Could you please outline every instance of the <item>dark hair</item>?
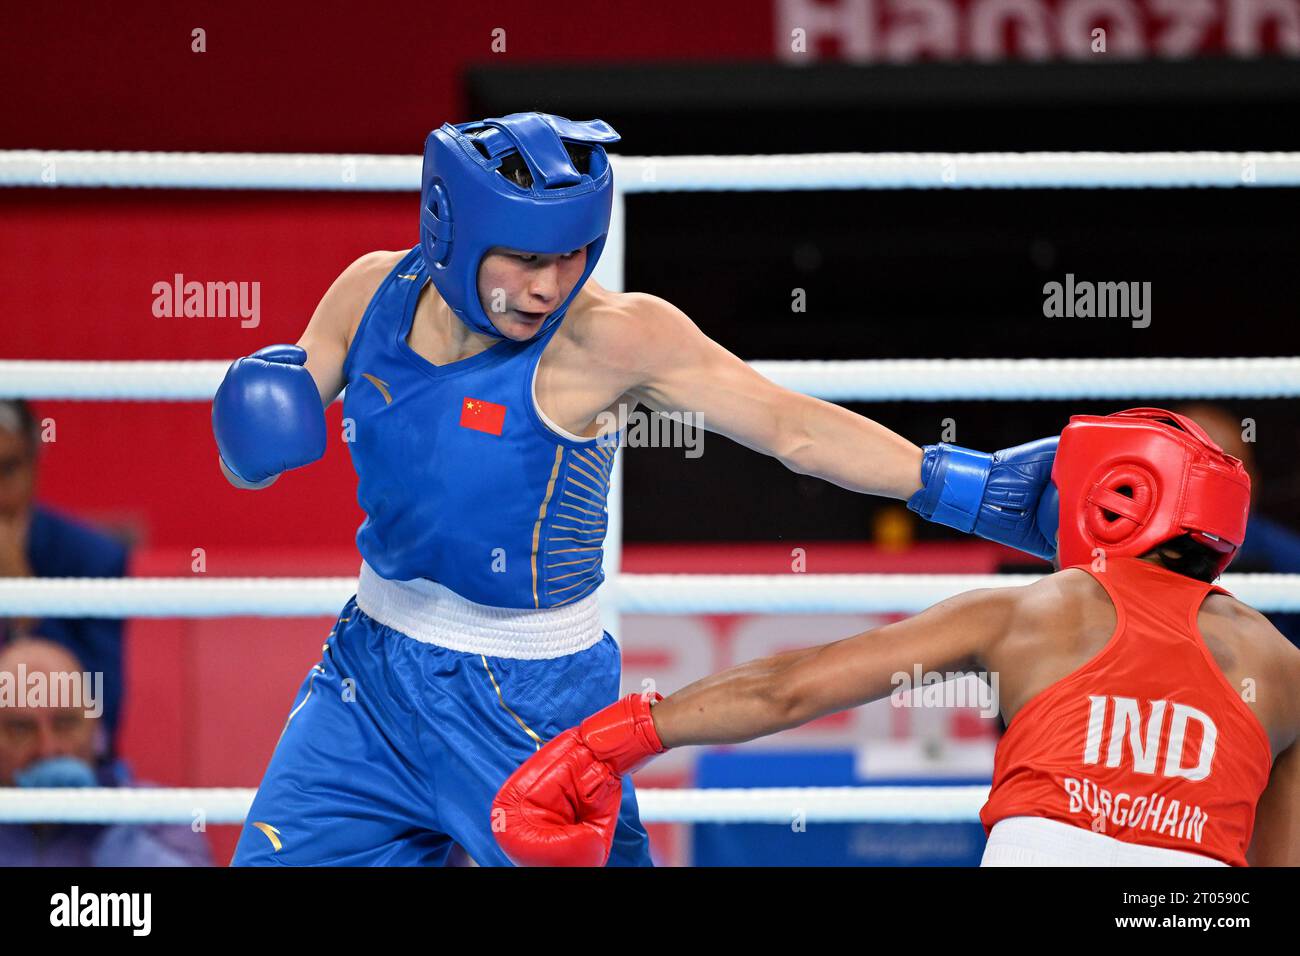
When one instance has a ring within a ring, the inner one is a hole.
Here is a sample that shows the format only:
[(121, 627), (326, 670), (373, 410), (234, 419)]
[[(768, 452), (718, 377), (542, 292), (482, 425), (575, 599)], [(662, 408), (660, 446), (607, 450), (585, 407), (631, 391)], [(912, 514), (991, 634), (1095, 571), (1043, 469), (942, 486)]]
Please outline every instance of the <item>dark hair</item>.
[[(531, 188), (533, 181), (532, 175), (521, 155), (516, 150), (502, 156), (498, 172), (513, 183), (524, 188)], [(591, 147), (565, 143), (566, 150), (577, 171), (582, 174), (590, 173)], [(482, 153), (485, 149), (479, 144), (479, 148)]]
[(1190, 535), (1184, 534), (1159, 545), (1147, 554), (1154, 554), (1166, 569), (1191, 578), (1211, 584), (1218, 576), (1217, 566), (1222, 556), (1205, 545), (1193, 539)]
[[(0, 428), (7, 431), (13, 430), (26, 439), (30, 452), (35, 456), (40, 443), (40, 425), (29, 403), (22, 399), (0, 399)], [(10, 419), (16, 419), (17, 428), (12, 430), (8, 427)]]

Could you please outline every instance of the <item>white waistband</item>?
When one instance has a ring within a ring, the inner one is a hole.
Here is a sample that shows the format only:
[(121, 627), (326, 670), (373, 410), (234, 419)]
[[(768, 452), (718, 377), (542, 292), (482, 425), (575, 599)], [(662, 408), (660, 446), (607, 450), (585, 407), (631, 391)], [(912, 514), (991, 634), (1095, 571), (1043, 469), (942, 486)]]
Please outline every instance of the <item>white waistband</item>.
[(441, 584), (425, 579), (398, 581), (384, 579), (363, 560), (356, 599), (358, 608), (376, 621), (419, 641), (461, 652), (516, 659), (549, 659), (577, 653), (598, 643), (604, 636), (596, 594), (561, 608), (533, 610), (491, 607), (471, 602)]
[(1047, 818), (1022, 816), (1003, 819), (995, 825), (989, 835), (981, 866), (1087, 866), (1100, 867), (1139, 866), (1227, 866), (1224, 862), (1194, 853), (1130, 843), (1084, 828)]

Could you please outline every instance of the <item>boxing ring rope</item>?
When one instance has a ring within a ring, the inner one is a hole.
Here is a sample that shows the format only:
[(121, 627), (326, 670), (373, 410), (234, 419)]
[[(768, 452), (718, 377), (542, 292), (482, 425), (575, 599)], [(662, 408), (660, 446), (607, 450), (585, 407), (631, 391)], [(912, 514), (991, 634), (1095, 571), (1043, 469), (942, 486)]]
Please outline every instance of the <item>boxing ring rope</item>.
[[(637, 789), (637, 797), (641, 820), (649, 824), (693, 822), (790, 824), (796, 820), (808, 823), (879, 822), (971, 822), (990, 793), (987, 785), (939, 787), (832, 787), (693, 790)], [(201, 819), (204, 824), (243, 824), (256, 791), (250, 788), (168, 789), (63, 788), (0, 789), (0, 820), (17, 823), (163, 823), (190, 825)]]
[[(754, 361), (751, 366), (779, 385), (830, 401), (1046, 400), (1150, 398), (1170, 399), (1257, 398), (1300, 398), (1300, 357), (1260, 358), (1025, 359)], [(0, 398), (136, 401), (210, 401), (229, 365), (229, 361), (94, 361), (0, 360)]]
[[(940, 601), (971, 589), (1023, 586), (1040, 578), (1029, 574), (621, 574), (607, 580), (600, 595), (621, 613), (647, 615), (821, 613), (866, 614), (921, 611)], [(197, 576), (170, 578), (66, 578), (0, 579), (0, 616), (117, 617), (150, 618), (293, 617), (333, 617), (357, 590), (356, 577), (303, 577), (235, 578)], [(1300, 612), (1300, 574), (1225, 574), (1221, 585), (1260, 611)]]
[[(921, 153), (646, 157), (612, 156), (617, 189), (609, 238), (595, 278), (612, 290), (622, 290), (626, 194), (681, 191), (1017, 188), (1246, 188), (1300, 186), (1300, 153), (1266, 152), (1040, 153)], [(787, 387), (833, 401), (1294, 397), (1300, 396), (1300, 357), (1242, 359), (918, 360), (752, 363), (762, 374)], [(178, 153), (0, 150), (0, 186), (367, 191), (415, 191), (419, 188), (421, 157), (369, 155)], [(1035, 581), (1035, 575), (619, 575), (620, 468), (611, 487), (607, 589), (618, 612), (644, 614), (916, 611), (971, 587), (1011, 586)], [(272, 616), (333, 616), (357, 587), (354, 578), (181, 578), (0, 580), (0, 613), (157, 617)], [(642, 819), (647, 822), (967, 822), (975, 820), (989, 788), (940, 786), (638, 791)], [(243, 823), (255, 791), (247, 789), (132, 789), (28, 790), (0, 790), (0, 822), (193, 823)], [(0, 396), (48, 399), (208, 401), (222, 378), (227, 362), (80, 362), (0, 361)], [(1300, 575), (1226, 575), (1223, 585), (1261, 610), (1300, 610)]]
[[(623, 192), (969, 188), (1111, 188), (1300, 187), (1300, 152), (1200, 152), (858, 153), (725, 156), (611, 156), (617, 189)], [(69, 150), (0, 150), (0, 186), (360, 191), (411, 191), (419, 189), (422, 156), (383, 155), (77, 151)]]

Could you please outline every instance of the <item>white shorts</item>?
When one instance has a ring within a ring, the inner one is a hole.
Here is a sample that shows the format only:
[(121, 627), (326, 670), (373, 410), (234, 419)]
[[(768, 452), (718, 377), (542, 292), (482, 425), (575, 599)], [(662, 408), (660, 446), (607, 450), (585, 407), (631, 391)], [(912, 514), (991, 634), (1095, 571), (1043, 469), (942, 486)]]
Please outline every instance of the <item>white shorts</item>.
[(1223, 862), (1198, 854), (1125, 842), (1090, 830), (1046, 818), (1021, 816), (1007, 818), (996, 823), (989, 836), (980, 866), (1081, 866), (1104, 867), (1133, 866), (1227, 866)]

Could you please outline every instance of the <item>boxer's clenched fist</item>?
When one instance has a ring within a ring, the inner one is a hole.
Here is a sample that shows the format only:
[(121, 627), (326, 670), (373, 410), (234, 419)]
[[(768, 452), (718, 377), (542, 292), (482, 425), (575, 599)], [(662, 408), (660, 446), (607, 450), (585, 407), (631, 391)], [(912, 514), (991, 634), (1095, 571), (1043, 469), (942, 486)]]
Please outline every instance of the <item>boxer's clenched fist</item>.
[(636, 769), (664, 750), (655, 730), (649, 699), (634, 693), (602, 710), (555, 738), (521, 765), (500, 788), (492, 807), (493, 831), (498, 843), (515, 864), (526, 866), (603, 866), (610, 855), (622, 797), (622, 775)]

